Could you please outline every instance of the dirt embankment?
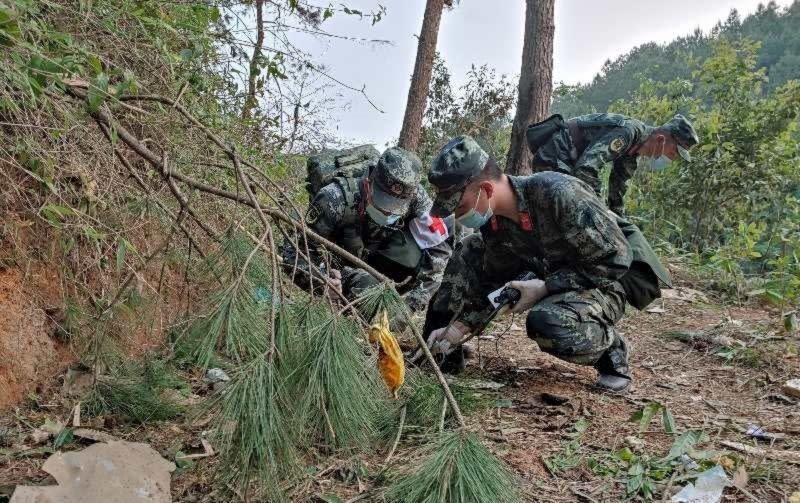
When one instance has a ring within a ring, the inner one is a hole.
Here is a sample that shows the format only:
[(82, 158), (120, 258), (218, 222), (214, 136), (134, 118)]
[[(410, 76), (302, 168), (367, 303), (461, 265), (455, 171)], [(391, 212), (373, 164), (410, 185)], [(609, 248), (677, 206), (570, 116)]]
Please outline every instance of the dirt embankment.
[(63, 322), (63, 296), (60, 279), (56, 273), (43, 267), (36, 267), (25, 271), (15, 268), (0, 269), (0, 412), (22, 400), (29, 393), (35, 393), (38, 385), (58, 374), (74, 359), (67, 344), (58, 337), (58, 325)]

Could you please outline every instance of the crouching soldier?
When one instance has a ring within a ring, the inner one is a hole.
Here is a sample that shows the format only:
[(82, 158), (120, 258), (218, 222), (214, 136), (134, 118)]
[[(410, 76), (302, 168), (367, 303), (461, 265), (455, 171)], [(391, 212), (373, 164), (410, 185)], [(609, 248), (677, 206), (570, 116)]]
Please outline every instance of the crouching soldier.
[[(452, 251), (450, 235), (451, 231), (444, 219), (432, 217), (429, 212), (432, 204), (430, 197), (420, 183), (421, 162), (416, 155), (401, 148), (387, 149), (374, 164), (368, 163), (362, 173), (339, 173), (317, 190), (308, 209), (305, 220), (310, 229), (345, 249), (400, 285), (399, 290), (412, 312), (424, 310), (432, 296), (439, 287), (444, 269)], [(377, 284), (378, 280), (366, 271), (341, 261), (335, 256), (323, 257), (322, 249), (309, 241), (310, 254), (316, 266), (322, 266), (332, 284), (350, 300), (354, 299), (370, 287)], [(298, 256), (294, 243), (285, 243), (283, 249), (284, 265), (302, 287), (310, 284), (308, 264)], [(361, 313), (370, 316), (374, 313)]]
[[(434, 161), (428, 179), (437, 192), (432, 214), (439, 217), (454, 214), (458, 222), (480, 231), (465, 238), (458, 244), (446, 269), (441, 287), (430, 303), (424, 333), (431, 349), (455, 350), (445, 359), (443, 367), (451, 369), (464, 365), (458, 342), (484, 323), (493, 310), (486, 295), (506, 284), (520, 291), (521, 298), (509, 311), (526, 315), (526, 332), (544, 351), (569, 362), (594, 366), (598, 372), (597, 385), (604, 390), (622, 392), (631, 384), (627, 343), (614, 326), (624, 314), (626, 301), (641, 309), (660, 295), (659, 280), (668, 283), (669, 277), (637, 228), (608, 210), (589, 186), (577, 178), (556, 172), (547, 172), (521, 177), (505, 175), (471, 137), (463, 136), (450, 141)], [(513, 281), (526, 273), (533, 273), (536, 279)]]

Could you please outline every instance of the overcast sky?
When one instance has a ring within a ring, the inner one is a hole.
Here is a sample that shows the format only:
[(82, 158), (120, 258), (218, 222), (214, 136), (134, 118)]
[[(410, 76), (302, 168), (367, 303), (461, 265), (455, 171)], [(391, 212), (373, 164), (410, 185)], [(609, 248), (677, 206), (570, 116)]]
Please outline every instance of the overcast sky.
[[(380, 146), (396, 139), (401, 126), (417, 45), (416, 35), (421, 27), (425, 0), (346, 0), (347, 6), (368, 11), (375, 9), (379, 2), (386, 6), (387, 13), (383, 20), (374, 25), (340, 13), (325, 22), (322, 27), (331, 33), (365, 38), (390, 40), (392, 45), (379, 45), (326, 38), (303, 38), (298, 44), (327, 65), (332, 75), (359, 88), (365, 85), (367, 94), (384, 113), (378, 112), (357, 93), (343, 90), (342, 104), (349, 103), (348, 109), (334, 112), (339, 137), (354, 141), (375, 143)], [(665, 42), (699, 28), (707, 32), (735, 7), (743, 17), (758, 8), (759, 0), (603, 0), (556, 0), (554, 55), (554, 82), (578, 83), (590, 80), (606, 60), (615, 58), (636, 46), (650, 41)], [(444, 12), (437, 47), (453, 75), (456, 86), (461, 83), (471, 64), (488, 64), (503, 73), (515, 78), (520, 70), (525, 8), (525, 0), (463, 0), (452, 9)], [(791, 0), (779, 0), (778, 4), (787, 5)]]

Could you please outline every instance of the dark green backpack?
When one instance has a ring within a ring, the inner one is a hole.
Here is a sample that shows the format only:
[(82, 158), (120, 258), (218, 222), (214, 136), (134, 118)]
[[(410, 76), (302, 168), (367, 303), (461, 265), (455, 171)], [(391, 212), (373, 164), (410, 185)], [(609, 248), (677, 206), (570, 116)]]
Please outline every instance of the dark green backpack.
[(330, 183), (335, 177), (358, 178), (369, 172), (370, 168), (377, 164), (381, 153), (372, 145), (364, 145), (341, 150), (327, 150), (309, 157), (307, 161), (306, 189), (312, 197), (323, 187)]

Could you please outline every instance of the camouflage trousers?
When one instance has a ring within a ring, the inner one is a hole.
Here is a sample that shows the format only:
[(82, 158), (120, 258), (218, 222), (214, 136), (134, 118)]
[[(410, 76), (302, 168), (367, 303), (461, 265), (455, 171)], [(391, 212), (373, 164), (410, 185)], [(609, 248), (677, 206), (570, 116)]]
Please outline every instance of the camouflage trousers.
[[(606, 353), (612, 352), (613, 367), (623, 367), (627, 358), (624, 343), (615, 330), (613, 325), (624, 315), (625, 303), (624, 293), (591, 290), (571, 291), (545, 297), (528, 311), (526, 321), (527, 334), (546, 352), (567, 361), (585, 365), (596, 365)], [(456, 318), (474, 326), (487, 316), (491, 309), (487, 297), (488, 293), (517, 277), (529, 267), (521, 260), (502, 260), (503, 264), (487, 259), (487, 252), (482, 238), (478, 233), (463, 239), (457, 246), (445, 270), (442, 284), (430, 302), (424, 330), (425, 336), (435, 329), (445, 326)]]

